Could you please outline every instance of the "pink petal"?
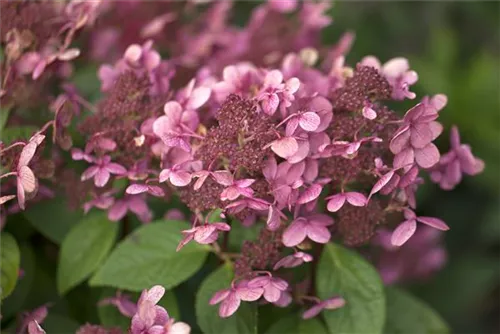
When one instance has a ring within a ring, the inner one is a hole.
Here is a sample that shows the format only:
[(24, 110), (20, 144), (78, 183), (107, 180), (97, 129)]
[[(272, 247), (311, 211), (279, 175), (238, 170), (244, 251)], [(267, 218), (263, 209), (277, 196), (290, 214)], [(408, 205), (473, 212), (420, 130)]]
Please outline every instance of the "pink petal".
[(207, 87), (199, 87), (195, 89), (194, 89), (190, 97), (186, 106), (187, 109), (197, 109), (199, 108), (207, 102), (210, 97), (211, 93), (211, 89)]
[(194, 236), (195, 241), (202, 244), (209, 244), (215, 241), (218, 237), (218, 233), (216, 227), (212, 225), (202, 225), (204, 226), (197, 227)]
[(327, 204), (327, 210), (331, 212), (337, 212), (344, 205), (346, 198), (344, 194), (336, 194), (338, 195), (333, 195), (329, 200)]
[(417, 220), (418, 221), (425, 224), (435, 228), (439, 230), (445, 231), (450, 229), (449, 228), (448, 225), (443, 221), (440, 219), (433, 217), (431, 217), (421, 216), (416, 218)]
[(161, 197), (165, 196), (165, 192), (164, 191), (161, 187), (157, 186), (149, 186), (148, 193), (156, 197)]
[(346, 303), (345, 299), (341, 297), (334, 297), (324, 301), (324, 309), (333, 310), (333, 309), (337, 309), (343, 307)]
[(110, 174), (107, 170), (103, 168), (99, 168), (94, 178), (94, 184), (98, 187), (103, 187), (106, 185), (110, 178)]
[(298, 204), (303, 204), (308, 203), (318, 198), (321, 193), (322, 190), (322, 186), (318, 184), (313, 184), (300, 195), (297, 201)]
[(188, 185), (191, 181), (191, 174), (185, 171), (179, 170), (181, 171), (172, 172), (170, 173), (170, 177), (169, 179), (172, 185), (179, 187), (182, 187)]
[(329, 230), (324, 226), (319, 224), (315, 224), (313, 223), (307, 225), (307, 236), (312, 240), (318, 243), (322, 243), (322, 244), (326, 243), (330, 240), (331, 236), (331, 234)]
[(297, 245), (301, 243), (306, 237), (306, 224), (305, 219), (298, 218), (284, 231), (282, 238), (283, 244), (287, 247), (292, 247)]
[(241, 300), (237, 297), (235, 293), (230, 293), (227, 297), (227, 298), (223, 300), (219, 309), (219, 316), (222, 318), (226, 318), (234, 314), (239, 307), (241, 302)]
[(314, 317), (320, 313), (323, 309), (323, 305), (320, 303), (312, 307), (303, 313), (302, 318), (305, 319), (309, 319)]
[(230, 231), (231, 229), (230, 225), (229, 225), (225, 223), (212, 223), (211, 225), (215, 226), (217, 230), (222, 231)]
[(183, 322), (175, 322), (170, 328), (168, 334), (190, 334), (191, 330), (191, 327), (187, 324)]
[(17, 195), (19, 207), (23, 210), (25, 209), (25, 191), (21, 182), (21, 178), (17, 178), (16, 186), (17, 188)]
[(457, 126), (452, 126), (451, 130), (450, 131), (450, 139), (451, 147), (455, 149), (459, 148), (461, 143), (460, 140), (460, 135)]
[(299, 124), (299, 120), (297, 117), (293, 117), (287, 122), (285, 132), (286, 136), (292, 136), (297, 128)]
[(4, 196), (1, 196), (0, 199), (0, 205), (1, 205), (12, 199), (16, 197), (16, 195), (8, 195)]
[(290, 167), (286, 172), (285, 176), (287, 185), (288, 184), (290, 184), (300, 179), (300, 178), (303, 174), (305, 170), (305, 163), (303, 162), (296, 163), (291, 165), (287, 162), (283, 162), (284, 166), (290, 166)]
[(107, 171), (113, 174), (122, 175), (126, 174), (127, 172), (127, 170), (122, 166), (116, 163), (107, 163), (105, 167)]
[(37, 80), (41, 75), (44, 71), (47, 65), (47, 61), (43, 59), (41, 59), (35, 67), (33, 71), (32, 76), (33, 80)]
[(269, 72), (265, 75), (264, 82), (264, 86), (269, 87), (275, 87), (279, 86), (282, 82), (283, 80), (283, 76), (280, 70), (273, 70)]
[(391, 238), (391, 244), (395, 246), (400, 246), (402, 245), (415, 233), (416, 229), (416, 220), (413, 219), (402, 222), (393, 232)]
[(83, 173), (81, 177), (81, 181), (85, 181), (95, 176), (99, 170), (99, 167), (95, 166), (90, 166), (92, 167), (87, 168)]
[(351, 205), (360, 207), (366, 205), (367, 200), (365, 196), (361, 193), (357, 192), (348, 192), (344, 194), (346, 199)]
[(29, 164), (35, 153), (37, 148), (37, 143), (33, 141), (34, 142), (30, 142), (24, 146), (21, 152), (18, 163), (18, 166), (24, 166)]
[(154, 304), (156, 305), (158, 303), (165, 293), (165, 288), (159, 285), (156, 285), (147, 291), (146, 299), (150, 301)]
[(213, 176), (216, 182), (222, 185), (226, 186), (230, 186), (232, 185), (234, 181), (232, 173), (226, 170), (221, 170), (223, 171), (216, 171), (212, 173)]
[(432, 133), (432, 141), (439, 137), (443, 131), (443, 127), (440, 122), (434, 121), (428, 124), (430, 129)]
[(282, 292), (271, 284), (268, 284), (264, 289), (264, 293), (263, 295), (265, 299), (269, 302), (273, 303), (279, 300), (280, 297)]
[(390, 143), (390, 149), (392, 153), (396, 154), (403, 150), (408, 144), (410, 139), (410, 133), (409, 126), (406, 126), (401, 129), (397, 131), (397, 132), (391, 140)]
[(273, 152), (277, 154), (279, 156), (286, 159), (287, 158), (292, 156), (297, 152), (299, 147), (297, 142), (295, 138), (291, 137), (284, 137), (280, 139), (275, 141), (271, 144), (271, 148)]
[(394, 156), (393, 167), (395, 168), (399, 168), (413, 164), (415, 158), (414, 155), (414, 149), (411, 147), (406, 147), (408, 148), (404, 149)]
[(221, 290), (215, 293), (212, 297), (209, 302), (210, 305), (214, 305), (218, 303), (227, 298), (231, 291), (230, 289), (224, 289), (226, 290)]
[(277, 164), (276, 160), (273, 155), (272, 157), (268, 158), (262, 171), (264, 176), (267, 180), (272, 180), (275, 178), (277, 170)]
[(269, 210), (268, 217), (266, 223), (267, 227), (270, 231), (274, 231), (278, 229), (281, 224), (280, 216), (278, 212), (279, 210), (272, 205), (270, 207), (269, 205)]
[(384, 175), (376, 182), (371, 191), (368, 198), (369, 200), (371, 197), (371, 196), (379, 191), (391, 180), (394, 175), (394, 171), (390, 171)]
[(40, 326), (36, 320), (32, 320), (34, 321), (30, 321), (28, 325), (28, 333), (31, 334), (46, 334), (45, 330)]
[(433, 133), (431, 129), (428, 124), (425, 124), (420, 123), (413, 125), (410, 129), (410, 135), (411, 145), (415, 148), (422, 148), (424, 147), (432, 141)]
[[(194, 239), (194, 233), (185, 233), (185, 234), (184, 238), (180, 241), (176, 249), (177, 253), (180, 250), (188, 243), (192, 240)], [(183, 231), (183, 233), (185, 232), (187, 231)]]
[(142, 48), (140, 45), (136, 44), (131, 44), (126, 50), (124, 54), (123, 58), (132, 63), (135, 63), (139, 61), (141, 57), (142, 53)]
[(419, 171), (418, 167), (415, 165), (402, 177), (401, 178), (398, 186), (401, 188), (405, 188), (413, 183), (416, 179), (418, 175)]
[(277, 109), (279, 105), (280, 100), (277, 94), (271, 94), (268, 98), (268, 99), (263, 100), (262, 105), (263, 110), (266, 114), (271, 115), (273, 115)]
[(31, 193), (35, 191), (37, 187), (37, 181), (35, 176), (33, 172), (29, 167), (25, 166), (21, 166), (18, 171), (18, 177), (20, 180), (23, 188), (26, 193)]
[(119, 200), (112, 206), (108, 212), (108, 218), (112, 221), (118, 221), (120, 220), (126, 215), (128, 208), (126, 203), (125, 200)]
[(321, 122), (320, 118), (316, 113), (312, 112), (305, 112), (307, 113), (303, 113), (300, 117), (299, 124), (301, 128), (307, 131), (314, 131), (317, 129)]
[(271, 280), (271, 284), (278, 289), (282, 291), (285, 291), (288, 287), (289, 286), (288, 282), (282, 279), (277, 277), (273, 277)]
[(148, 186), (144, 184), (133, 184), (129, 186), (128, 186), (126, 190), (126, 193), (131, 194), (139, 194), (148, 191)]
[(308, 140), (300, 140), (298, 143), (298, 149), (295, 154), (287, 158), (287, 161), (292, 164), (295, 164), (300, 162), (306, 158), (309, 153), (310, 146)]
[(248, 287), (239, 287), (236, 289), (236, 293), (238, 297), (242, 300), (252, 302), (250, 301), (255, 301), (259, 299), (262, 295), (264, 293), (264, 289), (261, 287), (250, 287), (246, 286)]
[(248, 187), (254, 183), (255, 181), (255, 179), (240, 179), (235, 182), (235, 185), (240, 188), (244, 188)]
[(259, 276), (253, 279), (248, 282), (247, 286), (251, 288), (263, 287), (269, 284), (271, 279), (270, 277), (266, 275), (267, 276)]
[(431, 143), (421, 149), (416, 149), (415, 152), (415, 159), (418, 165), (423, 168), (429, 168), (433, 166), (439, 161), (440, 155), (439, 151), (435, 145)]
[(370, 120), (376, 119), (377, 115), (376, 113), (372, 108), (364, 106), (362, 110), (362, 115), (366, 118)]
[(80, 50), (76, 48), (72, 48), (67, 50), (61, 54), (58, 55), (58, 59), (62, 61), (68, 61), (72, 60), (80, 55)]

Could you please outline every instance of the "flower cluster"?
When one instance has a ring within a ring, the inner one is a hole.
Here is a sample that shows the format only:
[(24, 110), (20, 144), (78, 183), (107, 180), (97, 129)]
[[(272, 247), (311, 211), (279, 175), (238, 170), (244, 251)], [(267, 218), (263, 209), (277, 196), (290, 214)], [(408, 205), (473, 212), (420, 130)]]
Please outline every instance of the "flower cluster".
[[(235, 276), (230, 286), (211, 297), (210, 305), (220, 304), (219, 316), (230, 317), (243, 302), (259, 301), (285, 307), (292, 303), (313, 304), (302, 316), (309, 319), (324, 311), (343, 307), (347, 300), (331, 291), (332, 298), (318, 300), (309, 275), (305, 281), (297, 281), (290, 269), (316, 263), (322, 247), (333, 239), (351, 246), (367, 245), (383, 225), (383, 241), (371, 243), (389, 250), (421, 238), (419, 223), (444, 231), (449, 228), (441, 219), (417, 215), (416, 191), (426, 173), (444, 189), (452, 189), (465, 174), (474, 175), (482, 171), (484, 163), (472, 155), (469, 145), (461, 144), (456, 127), (451, 130), (451, 152), (441, 155), (434, 142), (444, 129), (437, 119), (448, 101), (444, 94), (419, 98), (409, 89), (419, 79), (405, 58), (395, 58), (383, 64), (371, 55), (350, 66), (344, 61), (354, 37), (348, 32), (329, 51), (319, 48), (319, 31), (330, 23), (328, 2), (269, 1), (256, 7), (245, 28), (230, 25), (231, 2), (213, 2), (204, 12), (196, 2), (159, 4), (155, 17), (140, 11), (133, 35), (117, 34), (116, 23), (104, 18), (114, 10), (130, 14), (138, 6), (134, 1), (122, 6), (75, 1), (61, 8), (49, 2), (40, 7), (6, 5), (9, 20), (3, 21), (9, 34), (1, 39), (9, 45), (7, 63), (15, 75), (30, 74), (33, 79), (43, 78), (45, 68), (80, 55), (78, 49), (68, 48), (76, 32), (101, 13), (103, 29), (91, 34), (90, 56), (107, 62), (98, 69), (102, 99), (94, 106), (89, 104), (69, 85), (63, 86), (63, 91), (51, 104), (55, 117), (52, 123), (54, 141), (67, 150), (74, 145), (67, 129), (76, 115), (80, 118), (76, 129), (86, 142), (71, 149), (71, 157), (85, 167), (81, 177), (80, 206), (87, 212), (94, 208), (107, 211), (109, 220), (119, 222), (131, 211), (145, 224), (154, 218), (149, 201), (179, 198), (192, 213), (192, 228), (185, 230), (177, 251), (190, 242), (208, 245), (225, 261), (234, 261)], [(17, 196), (20, 209), (24, 209), (26, 198), (35, 196), (38, 187), (35, 167), (43, 162), (37, 155), (45, 137), (43, 129), (26, 142), (20, 141), (1, 149), (3, 166), (9, 167), (0, 177), (13, 176), (16, 181), (1, 188), (16, 189), (18, 195), (1, 196), (1, 204)], [(165, 290), (157, 286), (143, 292), (136, 306), (122, 295), (101, 302), (115, 305), (123, 315), (132, 318), (131, 333), (189, 333), (189, 325), (172, 322), (164, 308), (157, 305)], [(229, 254), (228, 240), (234, 227), (260, 228), (257, 239), (244, 241), (239, 254)], [(403, 268), (392, 269), (382, 256), (379, 266), (390, 282), (404, 277)], [(403, 117), (386, 103), (418, 99)], [(43, 11), (36, 21), (18, 22), (14, 12), (29, 17), (32, 10)], [(52, 14), (63, 18), (54, 26), (45, 26)], [(428, 255), (435, 269), (445, 256)], [(38, 318), (30, 322), (30, 333), (40, 332)], [(198, 14), (196, 21), (183, 22), (181, 14)], [(223, 213), (214, 221), (210, 218), (217, 209)], [(91, 110), (90, 114), (79, 113), (81, 107)], [(168, 50), (169, 58), (162, 57), (162, 50)], [(2, 94), (12, 90), (2, 85)], [(113, 53), (121, 45), (121, 55)], [(132, 35), (139, 39), (127, 42)]]

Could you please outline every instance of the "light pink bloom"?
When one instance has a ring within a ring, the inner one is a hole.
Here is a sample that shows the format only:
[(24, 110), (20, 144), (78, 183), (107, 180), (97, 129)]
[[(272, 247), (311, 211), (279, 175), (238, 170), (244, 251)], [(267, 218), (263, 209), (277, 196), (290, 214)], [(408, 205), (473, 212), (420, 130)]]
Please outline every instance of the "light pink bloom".
[(121, 314), (131, 319), (137, 312), (137, 305), (131, 301), (129, 295), (123, 294), (118, 289), (116, 296), (112, 297), (106, 298), (98, 302), (99, 306), (109, 305), (113, 305), (118, 309)]
[(395, 246), (400, 246), (404, 244), (415, 233), (417, 226), (417, 221), (423, 223), (436, 229), (444, 231), (449, 230), (449, 227), (441, 220), (437, 218), (431, 217), (425, 217), (423, 216), (417, 217), (413, 211), (409, 209), (404, 209), (404, 215), (406, 220), (397, 227), (393, 232), (391, 238), (391, 243)]
[(273, 303), (278, 301), (284, 291), (288, 288), (288, 284), (285, 280), (275, 277), (269, 275), (264, 276), (260, 276), (253, 279), (248, 282), (248, 287), (252, 289), (260, 287), (264, 289), (263, 297), (269, 302)]
[(267, 114), (272, 115), (276, 112), (281, 102), (284, 107), (289, 107), (295, 99), (294, 95), (298, 90), (300, 86), (300, 81), (296, 78), (292, 78), (283, 83), (283, 74), (278, 70), (272, 70), (266, 73), (261, 91), (257, 95), (257, 100), (261, 102), (263, 111)]
[(228, 187), (223, 190), (220, 196), (221, 200), (226, 201), (232, 201), (236, 199), (240, 196), (247, 197), (252, 197), (254, 192), (250, 186), (256, 181), (253, 179), (242, 179), (235, 181)]
[(160, 333), (164, 333), (164, 326), (167, 322), (169, 318), (167, 311), (162, 307), (157, 305), (157, 304), (164, 294), (166, 290), (161, 286), (157, 285), (148, 290), (143, 290), (137, 304), (137, 312), (133, 315), (130, 329), (132, 334)]
[(185, 110), (194, 110), (199, 108), (205, 104), (209, 100), (211, 93), (211, 88), (202, 86), (195, 88), (196, 80), (192, 79), (185, 88), (179, 91), (176, 96), (177, 101), (183, 106)]
[(107, 193), (102, 194), (87, 202), (83, 205), (84, 212), (85, 214), (89, 212), (93, 207), (96, 207), (102, 210), (105, 210), (110, 208), (114, 203), (115, 200), (108, 191)]
[(270, 205), (269, 208), (268, 217), (266, 223), (267, 228), (271, 231), (276, 231), (281, 225), (281, 219), (286, 219), (286, 215), (281, 212), (280, 210), (273, 205)]
[(248, 286), (248, 281), (242, 281), (236, 284), (233, 284), (231, 288), (219, 291), (215, 293), (209, 302), (210, 305), (214, 305), (220, 303), (219, 312), (219, 316), (222, 318), (226, 318), (232, 315), (236, 312), (240, 305), (242, 300), (245, 301), (255, 301), (259, 299), (262, 295), (264, 293), (264, 289), (261, 287), (256, 287), (252, 288)]
[(256, 198), (250, 197), (252, 198), (244, 198), (231, 203), (226, 206), (225, 208), (229, 210), (231, 214), (235, 214), (247, 208), (257, 211), (261, 211), (268, 210), (268, 208), (272, 204), (262, 199)]
[(210, 244), (217, 240), (220, 231), (230, 231), (231, 228), (228, 224), (220, 222), (214, 223), (201, 225), (187, 230), (182, 231), (184, 237), (178, 245), (177, 250), (178, 251), (189, 242), (194, 239), (197, 243), (204, 244)]
[(309, 254), (302, 252), (295, 252), (294, 254), (286, 256), (278, 261), (275, 265), (274, 264), (273, 270), (277, 270), (282, 267), (287, 268), (293, 268), (299, 266), (305, 262), (311, 262), (314, 258)]
[(106, 155), (102, 157), (95, 159), (95, 164), (84, 171), (81, 177), (81, 181), (85, 181), (89, 179), (94, 178), (94, 184), (98, 187), (104, 187), (110, 179), (111, 174), (120, 175), (124, 175), (128, 172), (124, 167), (116, 163), (111, 163), (111, 157)]
[(327, 227), (333, 224), (333, 219), (327, 215), (319, 214), (308, 216), (307, 218), (303, 217), (296, 218), (285, 231), (282, 238), (283, 244), (287, 247), (293, 247), (303, 242), (306, 237), (318, 243), (326, 243), (331, 239), (331, 234)]
[(34, 321), (30, 321), (28, 325), (28, 333), (31, 334), (43, 334), (47, 333), (45, 331), (36, 320), (32, 320)]
[(337, 194), (324, 198), (328, 201), (327, 206), (327, 210), (331, 212), (336, 212), (341, 209), (346, 201), (350, 204), (354, 206), (359, 206), (357, 207), (365, 206), (367, 202), (367, 199), (364, 194), (357, 192), (345, 192)]
[(153, 185), (147, 184), (132, 184), (127, 187), (126, 192), (127, 194), (131, 194), (134, 195), (144, 193), (146, 192), (156, 197), (162, 197), (166, 196), (164, 191), (161, 187)]
[(128, 211), (132, 212), (144, 223), (151, 221), (152, 217), (152, 212), (148, 207), (144, 199), (141, 195), (128, 195), (121, 199), (117, 199), (113, 205), (110, 208), (108, 212), (108, 218), (112, 221), (120, 221), (126, 215)]
[(319, 314), (319, 313), (325, 309), (328, 310), (332, 310), (340, 308), (344, 306), (346, 302), (342, 297), (333, 297), (320, 302), (303, 313), (302, 318), (305, 319), (309, 319), (314, 317)]
[(177, 164), (171, 168), (163, 169), (160, 173), (159, 178), (159, 182), (162, 183), (169, 179), (171, 184), (178, 187), (182, 187), (186, 186), (190, 183), (192, 178), (192, 174), (184, 169), (187, 167), (187, 164)]

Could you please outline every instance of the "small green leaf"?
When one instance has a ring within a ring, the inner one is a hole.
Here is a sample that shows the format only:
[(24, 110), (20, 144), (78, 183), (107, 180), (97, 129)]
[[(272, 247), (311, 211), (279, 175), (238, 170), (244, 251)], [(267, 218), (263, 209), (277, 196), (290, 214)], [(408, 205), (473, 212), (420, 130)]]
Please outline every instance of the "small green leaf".
[(37, 128), (33, 126), (21, 126), (19, 127), (9, 127), (1, 130), (0, 140), (4, 142), (5, 145), (8, 145), (17, 140), (26, 140), (28, 139), (36, 132)]
[(26, 218), (30, 221), (34, 228), (47, 238), (57, 244), (61, 244), (67, 234), (74, 225), (84, 217), (82, 210), (73, 211), (68, 207), (68, 203), (64, 199), (56, 197), (57, 198), (42, 201), (38, 203), (30, 204), (24, 214)]
[(181, 231), (189, 228), (188, 223), (175, 221), (161, 221), (142, 226), (118, 245), (103, 265), (90, 280), (91, 286), (108, 286), (133, 291), (140, 291), (144, 289), (148, 289), (157, 284), (169, 289), (181, 283), (193, 275), (203, 264), (209, 248), (192, 242), (176, 253), (176, 248), (182, 237)]
[(19, 245), (20, 251), (20, 258), (21, 260), (20, 267), (23, 271), (23, 276), (19, 278), (18, 283), (10, 296), (3, 301), (2, 308), (2, 316), (6, 318), (19, 312), (27, 298), (35, 278), (35, 256), (32, 249), (29, 244), (26, 242)]
[(326, 244), (318, 264), (316, 285), (319, 298), (326, 299), (338, 294), (346, 300), (346, 306), (336, 310), (326, 310), (322, 313), (330, 333), (382, 333), (385, 317), (385, 299), (383, 286), (379, 274), (368, 262), (355, 252), (334, 244)]
[(0, 264), (1, 280), (1, 298), (2, 300), (11, 294), (14, 289), (15, 288), (19, 273), (20, 259), (20, 251), (17, 243), (13, 236), (5, 232), (1, 234)]
[(4, 129), (6, 123), (8, 119), (10, 113), (10, 109), (6, 108), (0, 108), (0, 131), (1, 133)]
[(57, 274), (57, 285), (59, 293), (63, 294), (83, 281), (99, 267), (106, 257), (114, 244), (118, 231), (118, 224), (108, 220), (105, 215), (101, 213), (87, 217), (74, 226), (67, 235), (62, 244), (59, 259), (59, 264)]
[(429, 334), (446, 334), (450, 332), (448, 327), (439, 314), (422, 301), (400, 289), (392, 287), (386, 288), (387, 312), (387, 317), (384, 332), (386, 334), (410, 333)]
[(203, 282), (196, 296), (196, 310), (197, 322), (204, 333), (209, 334), (215, 333), (220, 334), (244, 334), (257, 333), (257, 312), (256, 305), (246, 302), (242, 302), (237, 312), (230, 317), (225, 319), (220, 318), (218, 314), (219, 305), (209, 305), (209, 301), (216, 292), (230, 287), (233, 276), (233, 271), (231, 266), (227, 264), (222, 266), (210, 274)]
[[(107, 327), (120, 327), (125, 331), (130, 328), (131, 319), (121, 314), (114, 305), (103, 305), (98, 307), (98, 313), (101, 324)], [(180, 315), (176, 297), (172, 290), (166, 292), (158, 304), (166, 309), (170, 318), (176, 319), (176, 321), (180, 321)], [(102, 294), (102, 299), (115, 296), (115, 290), (107, 287)], [(140, 293), (135, 292), (131, 293), (123, 292), (130, 296), (130, 300), (134, 303), (139, 299)]]
[(265, 334), (282, 334), (286, 333), (307, 334), (326, 334), (328, 333), (326, 329), (322, 323), (316, 318), (305, 320), (301, 318), (300, 314), (294, 314), (280, 319), (275, 323), (269, 329)]

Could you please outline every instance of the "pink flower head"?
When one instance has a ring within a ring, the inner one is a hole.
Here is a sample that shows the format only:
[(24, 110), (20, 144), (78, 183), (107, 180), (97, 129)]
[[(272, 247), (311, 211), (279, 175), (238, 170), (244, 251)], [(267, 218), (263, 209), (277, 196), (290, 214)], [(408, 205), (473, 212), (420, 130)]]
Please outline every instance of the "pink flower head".
[(143, 290), (137, 304), (137, 312), (133, 315), (130, 329), (132, 334), (155, 333), (164, 333), (164, 327), (169, 319), (167, 311), (162, 307), (157, 305), (157, 304), (164, 294), (166, 290), (161, 286), (157, 285), (148, 290)]
[(281, 297), (282, 293), (288, 288), (288, 284), (285, 280), (275, 277), (273, 277), (269, 274), (270, 275), (260, 276), (253, 279), (248, 282), (248, 287), (251, 288), (259, 288), (259, 287), (264, 289), (263, 295), (266, 300), (271, 303), (277, 302)]
[(111, 195), (111, 193), (107, 192), (105, 193), (97, 196), (93, 199), (85, 203), (84, 203), (83, 207), (84, 211), (85, 214), (89, 212), (91, 208), (95, 207), (100, 209), (103, 210), (109, 209), (114, 203), (115, 199)]
[(45, 333), (45, 331), (41, 328), (39, 324), (43, 323), (48, 314), (48, 303), (37, 308), (30, 312), (24, 313), (23, 320), (19, 329), (18, 333), (23, 333), (28, 327), (28, 333), (32, 334), (36, 334)]
[(133, 212), (138, 217), (141, 222), (145, 223), (151, 221), (152, 217), (152, 213), (146, 203), (144, 199), (141, 195), (128, 195), (121, 199), (117, 199), (113, 205), (110, 208), (108, 212), (108, 218), (112, 221), (120, 221), (127, 213), (129, 211)]
[(232, 201), (236, 199), (240, 196), (247, 197), (252, 197), (254, 192), (250, 186), (256, 181), (253, 179), (242, 179), (235, 181), (228, 187), (223, 190), (220, 196), (221, 200), (226, 201)]
[(131, 301), (129, 295), (123, 294), (118, 289), (116, 296), (108, 298), (102, 299), (104, 300), (99, 301), (98, 305), (101, 306), (108, 305), (112, 305), (116, 307), (122, 315), (127, 316), (125, 317), (132, 318), (137, 312), (137, 305)]
[(218, 82), (214, 84), (213, 88), (217, 101), (222, 103), (231, 93), (240, 94), (240, 95), (244, 94), (249, 91), (250, 86), (254, 83), (256, 75), (256, 70), (253, 65), (246, 63), (240, 63), (240, 64), (228, 66), (223, 69), (223, 81)]
[(201, 225), (187, 230), (182, 231), (184, 237), (178, 245), (177, 250), (178, 251), (189, 242), (193, 239), (200, 244), (210, 244), (217, 240), (219, 235), (219, 231), (230, 231), (231, 228), (228, 224), (220, 222), (214, 223)]
[(450, 132), (451, 150), (442, 156), (438, 164), (431, 170), (431, 177), (432, 181), (438, 183), (442, 189), (448, 190), (452, 189), (461, 181), (463, 174), (471, 175), (475, 175), (481, 172), (484, 168), (484, 162), (480, 159), (477, 158), (472, 154), (470, 146), (466, 144), (461, 144), (457, 126), (453, 126)]
[(292, 115), (288, 119), (286, 125), (286, 129), (285, 131), (287, 136), (292, 136), (298, 127), (305, 131), (310, 132), (316, 131), (321, 124), (321, 120), (320, 116), (316, 113), (312, 111), (305, 112), (300, 112)]
[(333, 219), (327, 215), (321, 214), (316, 214), (308, 217), (307, 218), (303, 217), (296, 218), (288, 227), (284, 232), (282, 238), (283, 244), (287, 247), (293, 247), (303, 242), (306, 237), (318, 243), (326, 243), (330, 240), (331, 234), (327, 227), (333, 224)]
[(342, 192), (342, 193), (333, 195), (324, 199), (328, 200), (327, 206), (327, 210), (331, 212), (336, 212), (341, 209), (346, 201), (350, 204), (354, 206), (359, 206), (357, 207), (365, 206), (367, 202), (367, 198), (362, 193), (356, 192)]
[(281, 102), (284, 107), (290, 107), (295, 98), (294, 95), (298, 90), (300, 86), (300, 81), (296, 78), (292, 78), (283, 83), (283, 75), (281, 71), (277, 70), (272, 70), (267, 72), (264, 79), (262, 88), (256, 98), (262, 105), (262, 109), (266, 114), (273, 115), (276, 111)]
[(294, 254), (286, 256), (278, 261), (275, 265), (274, 264), (273, 270), (277, 270), (282, 267), (287, 268), (293, 268), (299, 266), (305, 262), (311, 262), (314, 258), (309, 254), (302, 252), (295, 252)]
[(186, 186), (190, 183), (192, 178), (192, 174), (184, 169), (190, 166), (189, 164), (183, 163), (181, 164), (176, 164), (171, 168), (163, 169), (160, 173), (159, 178), (159, 182), (162, 183), (169, 179), (171, 184), (177, 187), (182, 187)]
[(147, 184), (133, 184), (129, 186), (128, 186), (125, 193), (133, 195), (144, 193), (148, 193), (156, 197), (162, 197), (166, 196), (164, 191), (161, 187), (153, 185)]
[(129, 67), (133, 68), (144, 68), (151, 71), (159, 66), (161, 61), (161, 58), (158, 52), (152, 49), (153, 42), (151, 40), (147, 41), (141, 46), (137, 44), (133, 44), (128, 47), (125, 52), (123, 58), (126, 62)]
[(84, 160), (90, 163), (93, 163), (94, 161), (94, 157), (81, 150), (77, 148), (72, 148), (71, 151), (71, 155), (73, 160), (79, 161), (80, 160)]
[(205, 104), (209, 100), (211, 93), (211, 88), (202, 86), (195, 88), (196, 80), (192, 79), (184, 89), (180, 90), (177, 94), (176, 98), (179, 103), (183, 106), (185, 110), (194, 110), (199, 108)]
[(94, 182), (95, 186), (100, 187), (104, 187), (110, 179), (111, 174), (120, 175), (124, 175), (128, 172), (122, 165), (115, 163), (111, 163), (111, 157), (106, 155), (102, 157), (95, 159), (95, 164), (84, 171), (81, 177), (81, 181), (85, 181), (89, 179), (94, 178)]
[(396, 100), (402, 100), (406, 98), (410, 99), (414, 99), (416, 95), (415, 93), (409, 91), (409, 87), (417, 82), (418, 76), (416, 72), (411, 70), (407, 59), (400, 57), (391, 59), (382, 66), (381, 65), (378, 59), (372, 56), (368, 56), (362, 59), (361, 64), (365, 66), (372, 66), (379, 70), (386, 78), (389, 83), (392, 87), (392, 98)]
[(235, 214), (247, 208), (257, 211), (263, 211), (268, 210), (268, 208), (272, 204), (262, 199), (251, 197), (248, 198), (244, 198), (231, 203), (232, 204), (228, 204), (225, 208), (229, 210), (231, 214)]
[(309, 309), (303, 313), (302, 318), (305, 319), (309, 319), (314, 317), (319, 314), (319, 313), (325, 309), (328, 310), (334, 310), (340, 308), (344, 306), (346, 302), (342, 297), (336, 296), (319, 302), (314, 306)]
[(417, 225), (417, 221), (423, 223), (436, 229), (444, 231), (449, 230), (449, 227), (441, 220), (437, 218), (431, 217), (417, 217), (413, 211), (409, 209), (404, 209), (404, 215), (406, 220), (397, 227), (393, 232), (391, 238), (391, 243), (395, 246), (400, 246), (407, 242), (415, 232)]
[(222, 318), (226, 318), (232, 315), (236, 312), (240, 305), (242, 300), (245, 301), (255, 301), (259, 299), (264, 293), (264, 289), (260, 286), (256, 287), (252, 287), (248, 286), (248, 281), (244, 280), (232, 285), (231, 289), (227, 289), (216, 292), (210, 300), (208, 304), (213, 305), (220, 303), (219, 312), (219, 316)]

